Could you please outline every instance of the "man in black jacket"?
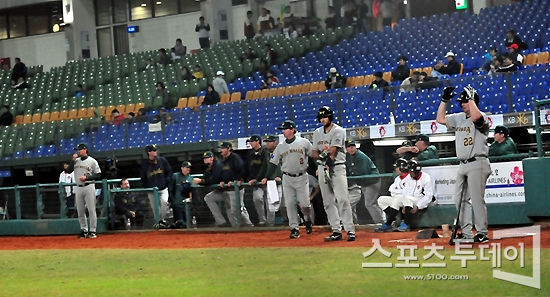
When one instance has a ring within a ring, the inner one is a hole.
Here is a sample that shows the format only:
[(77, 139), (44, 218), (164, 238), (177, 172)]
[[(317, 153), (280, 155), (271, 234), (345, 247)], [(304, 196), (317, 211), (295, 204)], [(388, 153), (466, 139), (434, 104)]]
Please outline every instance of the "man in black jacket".
[(3, 126), (8, 126), (12, 124), (14, 119), (13, 114), (11, 114), (9, 110), (11, 108), (7, 105), (4, 105), (2, 108), (3, 113), (2, 114), (0, 117), (0, 125)]
[(509, 52), (509, 56), (510, 56), (514, 64), (518, 67), (523, 66), (523, 62), (524, 58), (522, 54), (521, 55), (519, 47), (517, 44), (513, 44), (508, 47)]
[(513, 44), (517, 44), (520, 50), (526, 50), (528, 49), (528, 45), (523, 42), (519, 36), (517, 36), (514, 30), (508, 30), (506, 34), (507, 37), (505, 42), (505, 46), (508, 48)]
[(444, 75), (448, 75), (449, 76), (457, 74), (460, 74), (461, 66), (461, 65), (455, 58), (455, 54), (452, 52), (448, 52), (445, 56), (446, 60), (448, 62), (446, 66), (442, 61), (440, 61), (434, 66), (434, 70), (432, 72), (432, 76), (436, 77), (440, 77)]
[(261, 186), (255, 186), (255, 185), (262, 180), (258, 180), (259, 174), (265, 160), (265, 154), (270, 154), (262, 146), (262, 138), (258, 135), (253, 135), (247, 140), (250, 144), (251, 148), (247, 153), (244, 162), (244, 171), (243, 178), (238, 182), (239, 188), (243, 181), (248, 183), (250, 186), (254, 186), (252, 194), (255, 207), (258, 214), (259, 222), (259, 226), (266, 226), (266, 214), (265, 205), (267, 192), (265, 187)]
[[(213, 215), (216, 222), (216, 226), (227, 226), (227, 223), (218, 206), (217, 202), (224, 201), (229, 205), (229, 211), (227, 214), (229, 221), (233, 227), (238, 227), (237, 222), (237, 216), (241, 216), (243, 225), (254, 226), (250, 221), (248, 213), (244, 205), (243, 196), (239, 190), (240, 210), (237, 206), (237, 198), (233, 184), (235, 181), (239, 181), (242, 177), (244, 172), (244, 163), (240, 156), (232, 153), (232, 144), (229, 142), (223, 142), (220, 146), (222, 158), (221, 164), (222, 166), (221, 172), (215, 174), (219, 174), (219, 188), (207, 194), (204, 199)], [(213, 158), (213, 156), (208, 158)]]
[[(115, 203), (115, 211), (117, 215), (124, 216), (125, 223), (129, 218), (131, 225), (135, 224), (139, 228), (143, 228), (144, 216), (141, 206), (140, 200), (136, 192), (120, 192), (116, 194), (114, 199)], [(130, 189), (130, 184), (127, 178), (122, 178), (121, 183), (121, 189), (126, 190)]]
[(409, 77), (410, 75), (410, 69), (407, 64), (408, 59), (404, 56), (400, 56), (398, 61), (399, 65), (392, 73), (392, 81), (402, 81)]
[(334, 89), (343, 88), (346, 86), (347, 78), (344, 76), (338, 73), (335, 67), (330, 68), (330, 73), (327, 77), (325, 81), (325, 85), (327, 89)]
[(374, 89), (388, 87), (389, 85), (389, 83), (383, 79), (383, 73), (381, 72), (376, 72), (374, 75), (374, 80), (371, 85), (370, 88)]
[[(165, 228), (169, 227), (165, 220), (168, 209), (168, 197), (169, 199), (168, 187), (173, 175), (173, 171), (170, 165), (166, 159), (157, 155), (158, 146), (155, 144), (149, 144), (146, 148), (146, 152), (148, 156), (148, 159), (143, 161), (141, 167), (141, 180), (143, 188), (150, 188), (157, 187), (160, 204), (160, 213), (158, 227), (161, 228)], [(155, 200), (153, 191), (147, 193), (149, 201), (154, 213), (155, 213)]]
[(26, 79), (27, 69), (26, 65), (20, 61), (22, 60), (19, 57), (15, 58), (15, 64), (12, 71), (11, 78), (11, 84), (12, 86), (16, 84), (19, 80), (21, 77), (24, 81)]

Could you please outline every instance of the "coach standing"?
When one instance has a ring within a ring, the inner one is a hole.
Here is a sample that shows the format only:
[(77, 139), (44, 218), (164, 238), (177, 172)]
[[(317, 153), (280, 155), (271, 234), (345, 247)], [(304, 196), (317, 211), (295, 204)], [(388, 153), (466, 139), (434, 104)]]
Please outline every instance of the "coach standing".
[(259, 226), (266, 226), (266, 221), (265, 198), (267, 192), (265, 186), (256, 186), (256, 182), (262, 181), (257, 179), (264, 162), (269, 162), (269, 158), (264, 158), (269, 153), (262, 147), (260, 135), (253, 135), (247, 140), (253, 148), (246, 153), (246, 158), (244, 161), (244, 170), (243, 179), (237, 183), (240, 188), (242, 181), (247, 182), (252, 187), (253, 193), (253, 200), (259, 219)]
[[(95, 188), (94, 181), (101, 178), (101, 171), (97, 161), (87, 154), (88, 148), (86, 144), (80, 142), (75, 149), (77, 153), (73, 155), (73, 160), (69, 165), (65, 172), (69, 174), (74, 172), (77, 186), (75, 190), (75, 199), (81, 232), (77, 238), (96, 238), (97, 219), (96, 210)], [(85, 210), (85, 206), (88, 209), (90, 225), (88, 226)]]
[[(158, 192), (160, 204), (160, 220), (158, 224), (160, 228), (166, 228), (168, 226), (165, 220), (168, 207), (168, 197), (169, 199), (168, 186), (172, 178), (173, 174), (172, 168), (165, 158), (156, 156), (158, 148), (156, 144), (149, 144), (146, 148), (146, 152), (148, 156), (148, 159), (142, 162), (141, 171), (141, 177), (142, 187), (149, 188), (158, 187)], [(151, 207), (154, 214), (155, 206), (154, 193), (150, 191), (147, 193)]]

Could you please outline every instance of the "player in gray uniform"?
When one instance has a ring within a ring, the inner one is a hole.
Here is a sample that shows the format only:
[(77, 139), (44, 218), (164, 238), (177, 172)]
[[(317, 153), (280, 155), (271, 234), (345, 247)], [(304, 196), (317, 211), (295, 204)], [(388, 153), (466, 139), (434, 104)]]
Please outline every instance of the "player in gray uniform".
[[(290, 239), (300, 238), (299, 229), (299, 225), (296, 200), (300, 206), (305, 219), (306, 233), (311, 234), (312, 230), (312, 226), (310, 214), (309, 187), (309, 183), (307, 171), (308, 165), (308, 157), (310, 157), (312, 152), (312, 145), (307, 139), (295, 136), (296, 132), (296, 126), (294, 122), (290, 120), (286, 120), (278, 129), (282, 130), (285, 141), (277, 145), (271, 156), (270, 164), (277, 165), (281, 164), (281, 169), (283, 174), (282, 183), (284, 200), (291, 230)], [(277, 166), (270, 166), (266, 175), (269, 177), (275, 172)]]
[(351, 206), (348, 194), (348, 187), (345, 162), (346, 162), (346, 152), (344, 148), (346, 133), (342, 127), (333, 123), (333, 112), (328, 106), (324, 106), (319, 109), (317, 118), (323, 126), (316, 129), (313, 134), (313, 158), (318, 159), (318, 175), (324, 207), (327, 214), (328, 221), (331, 226), (333, 233), (325, 238), (325, 241), (336, 241), (342, 239), (341, 220), (347, 233), (347, 241), (355, 241), (355, 227), (353, 223), (353, 219)]
[[(471, 86), (466, 86), (458, 99), (464, 112), (446, 115), (447, 103), (456, 95), (453, 91), (455, 87), (446, 87), (442, 96), (442, 101), (439, 107), (436, 121), (450, 129), (455, 129), (455, 142), (457, 157), (460, 161), (459, 170), (457, 174), (455, 190), (455, 203), (458, 208), (461, 203), (461, 208), (459, 220), (461, 225), (462, 234), (457, 234), (457, 242), (471, 243), (476, 242), (483, 243), (489, 241), (488, 234), (488, 226), (486, 205), (484, 200), (486, 183), (491, 171), (488, 155), (488, 148), (487, 141), (489, 129), (489, 122), (487, 116), (478, 109), (479, 95)], [(475, 216), (475, 225), (477, 232), (474, 238), (472, 230), (472, 206)]]
[[(97, 219), (96, 210), (96, 200), (94, 180), (97, 180), (101, 178), (101, 171), (97, 161), (87, 154), (88, 148), (86, 144), (80, 142), (75, 149), (77, 153), (73, 155), (73, 160), (65, 171), (70, 174), (74, 171), (77, 186), (75, 189), (75, 202), (77, 210), (81, 232), (78, 236), (78, 238), (96, 238)], [(88, 226), (85, 210), (85, 206), (88, 209), (90, 225)]]

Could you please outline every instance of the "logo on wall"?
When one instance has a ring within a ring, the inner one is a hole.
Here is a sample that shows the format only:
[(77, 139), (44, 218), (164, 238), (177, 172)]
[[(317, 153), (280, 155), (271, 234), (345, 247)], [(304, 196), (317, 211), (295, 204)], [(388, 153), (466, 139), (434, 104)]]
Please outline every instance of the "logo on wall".
[(411, 123), (407, 125), (407, 132), (410, 134), (408, 135), (413, 135), (417, 133), (417, 129), (414, 125), (414, 123)]
[(379, 133), (381, 137), (384, 137), (386, 133), (386, 131), (384, 127), (385, 126), (381, 126), (379, 129)]
[(547, 124), (550, 123), (550, 110), (548, 110), (545, 115), (545, 120)]
[(358, 137), (365, 138), (367, 137), (367, 133), (364, 129), (364, 127), (359, 128), (357, 130), (357, 134), (360, 136)]
[(438, 129), (437, 123), (434, 121), (433, 121), (430, 126), (430, 127), (432, 134), (436, 133), (436, 132)]
[(519, 125), (521, 126), (529, 124), (528, 123), (528, 119), (529, 118), (525, 117), (525, 113), (520, 113), (517, 117)]
[(510, 173), (510, 176), (514, 184), (514, 185), (518, 185), (522, 184), (523, 180), (523, 171), (518, 168), (520, 167), (516, 166), (514, 167), (514, 171)]
[(489, 124), (489, 128), (491, 128), (493, 125), (493, 121), (491, 117), (488, 117)]

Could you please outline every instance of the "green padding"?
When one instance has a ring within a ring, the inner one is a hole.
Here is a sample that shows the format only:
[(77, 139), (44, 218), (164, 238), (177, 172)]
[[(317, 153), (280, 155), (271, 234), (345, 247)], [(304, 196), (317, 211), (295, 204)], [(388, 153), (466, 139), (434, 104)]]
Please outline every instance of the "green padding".
[[(80, 230), (78, 219), (45, 219), (43, 220), (12, 220), (0, 221), (0, 236), (5, 235), (61, 235), (78, 234)], [(102, 233), (106, 231), (107, 223), (107, 218), (98, 218), (97, 233)]]
[(550, 176), (550, 158), (530, 158), (523, 160), (524, 183), (526, 204), (527, 203), (526, 212), (529, 217), (550, 217), (550, 184), (548, 181), (548, 176)]
[[(531, 223), (526, 213), (526, 203), (512, 203), (502, 204), (487, 204), (488, 218), (489, 225), (514, 225)], [(421, 218), (418, 224), (418, 227), (439, 227), (443, 224), (453, 225), (452, 224), (456, 215), (456, 209), (454, 205), (437, 205), (435, 206), (430, 206), (426, 212), (422, 214)]]

